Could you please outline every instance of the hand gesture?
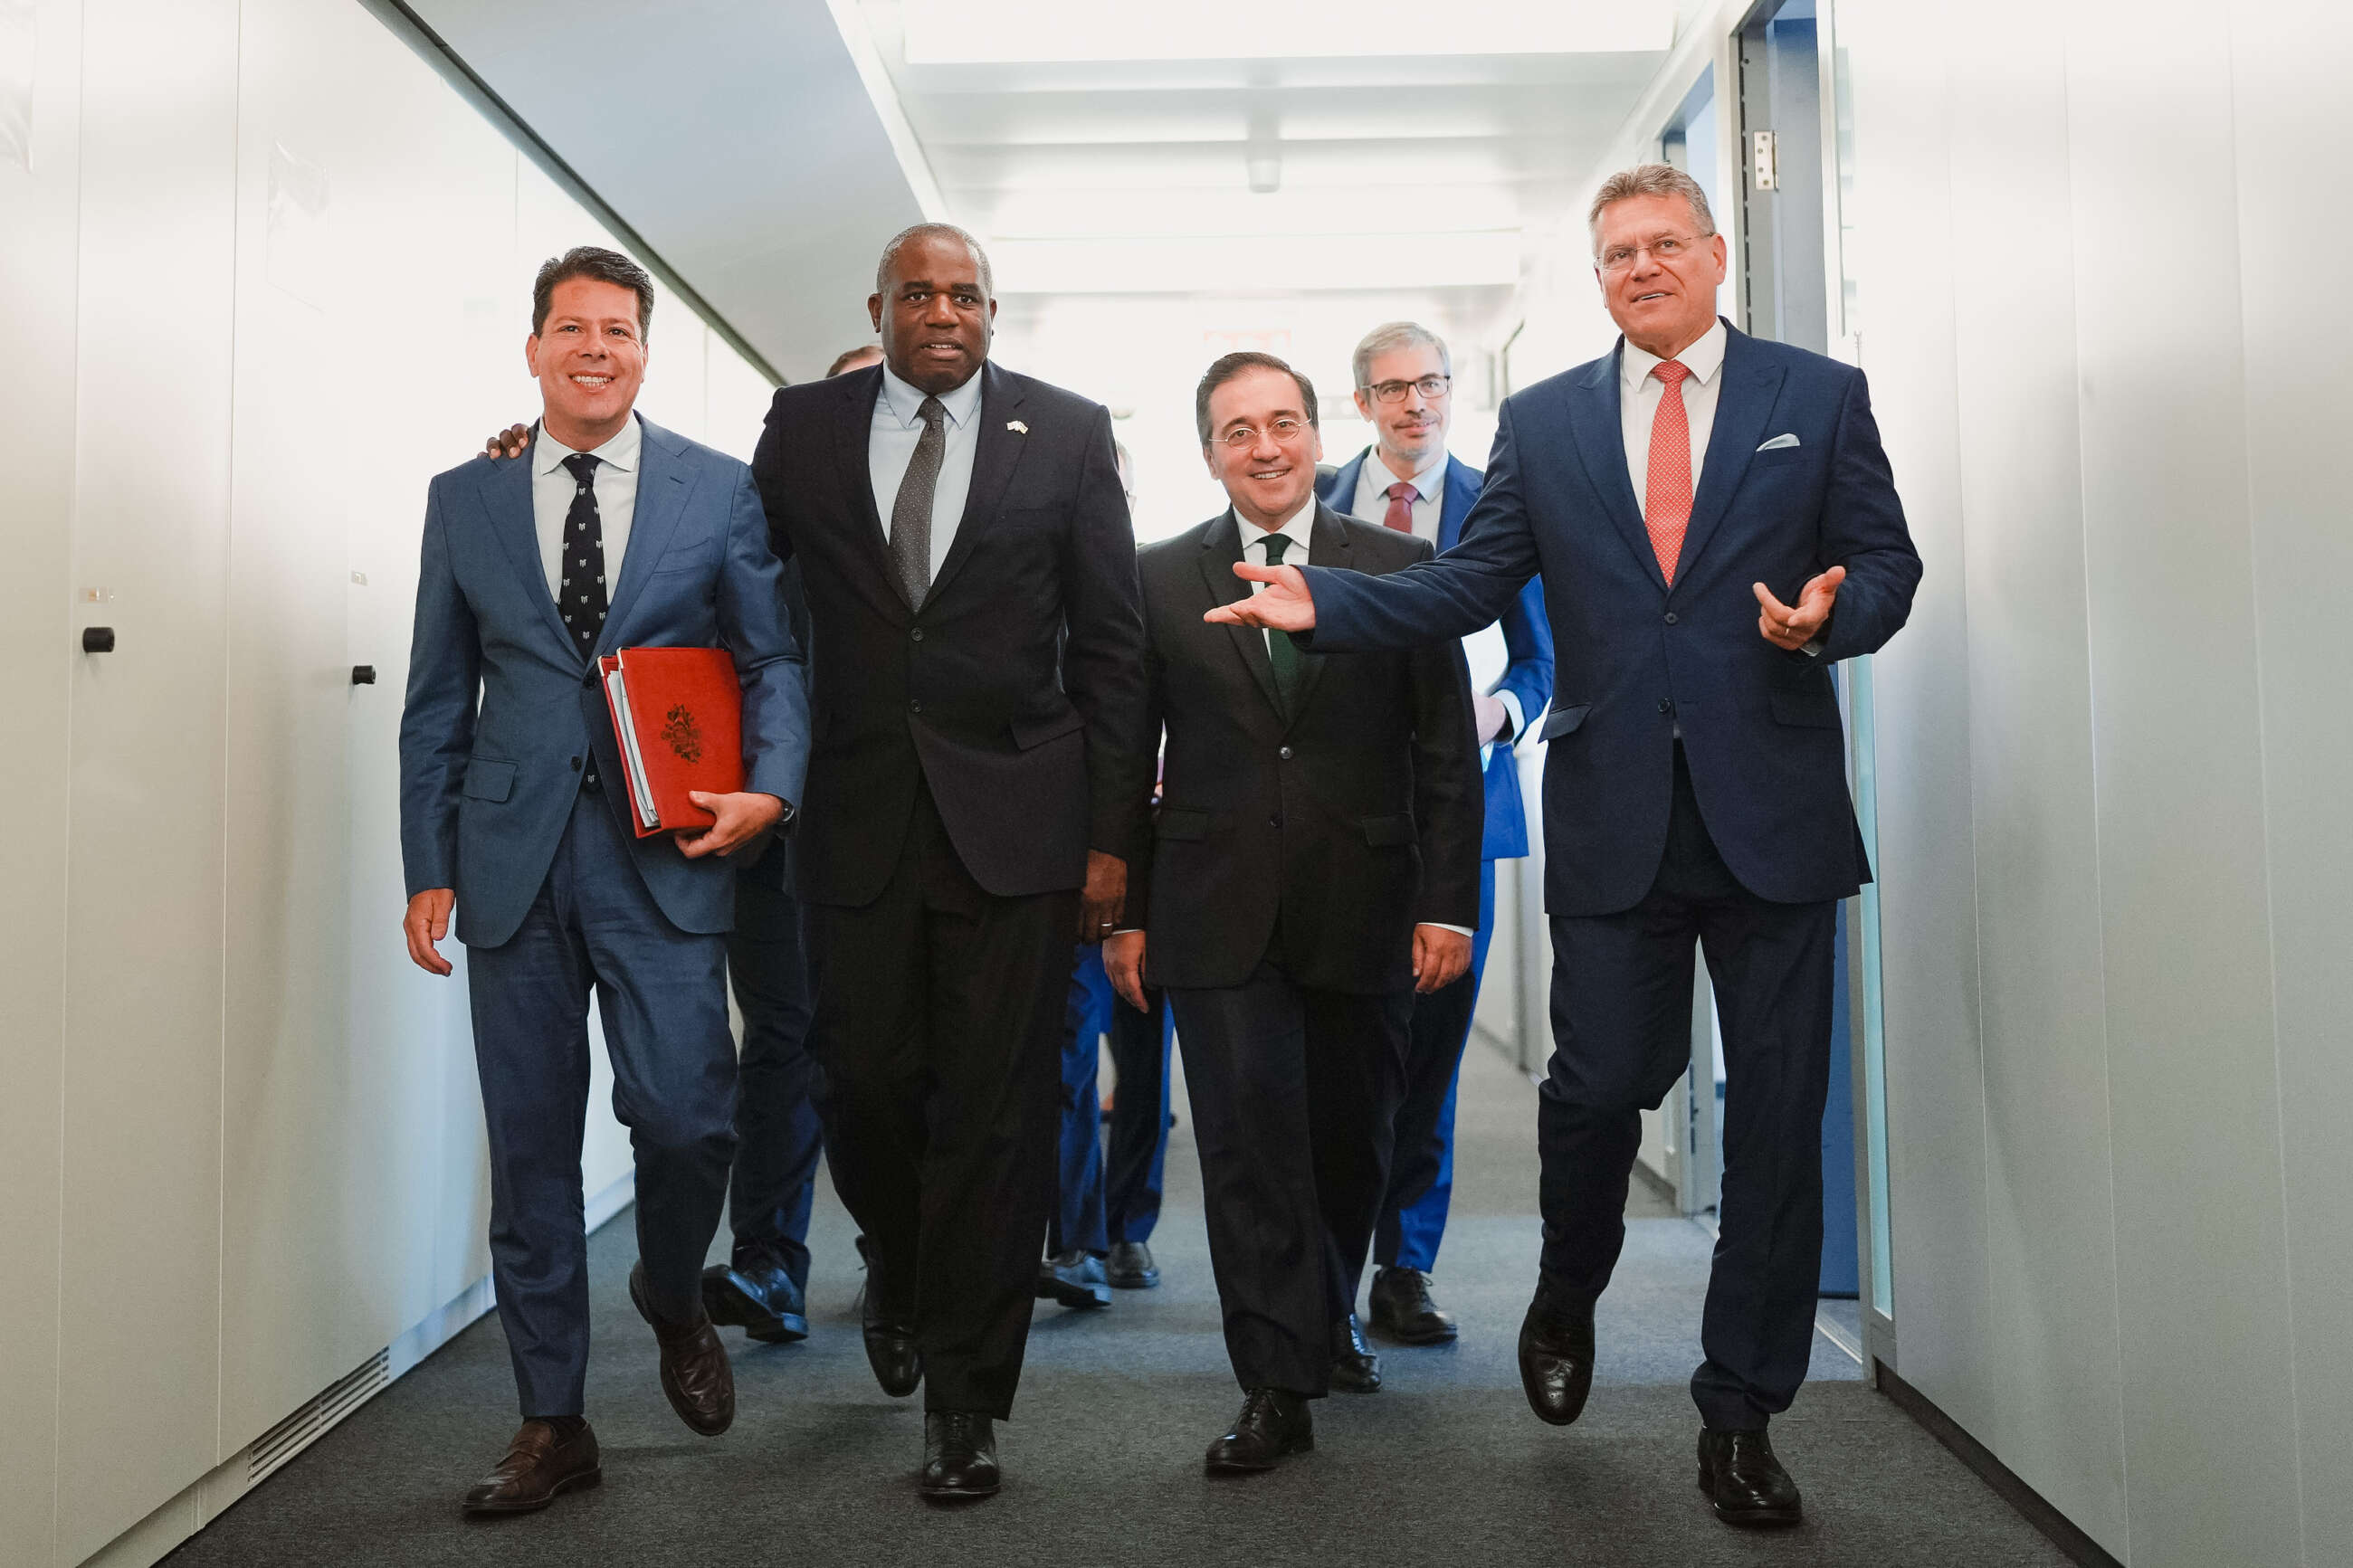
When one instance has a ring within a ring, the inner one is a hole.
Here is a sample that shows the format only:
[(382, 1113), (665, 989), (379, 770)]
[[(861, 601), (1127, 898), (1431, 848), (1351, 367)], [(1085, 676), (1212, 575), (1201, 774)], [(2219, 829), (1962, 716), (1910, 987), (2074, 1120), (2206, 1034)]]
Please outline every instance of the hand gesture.
[(1752, 585), (1760, 607), (1759, 633), (1778, 647), (1790, 651), (1800, 650), (1819, 635), (1831, 614), (1839, 589), (1846, 574), (1844, 566), (1834, 566), (1807, 582), (1794, 608), (1781, 603), (1761, 581)]
[(1203, 616), (1208, 622), (1271, 628), (1294, 633), (1312, 630), (1315, 624), (1314, 605), (1302, 573), (1289, 564), (1267, 569), (1244, 563), (1237, 563), (1232, 569), (1240, 578), (1269, 584), (1262, 593), (1211, 610)]
[(718, 820), (709, 827), (676, 829), (672, 834), (682, 854), (691, 860), (715, 853), (725, 858), (775, 825), (783, 816), (784, 803), (773, 795), (758, 792), (744, 792), (723, 795), (690, 790), (688, 797), (692, 805), (712, 813)]
[(491, 436), (485, 444), (484, 455), (492, 458), (513, 458), (521, 456), (527, 447), (530, 437), (530, 427), (522, 423), (509, 427), (506, 431)]
[(1436, 924), (1418, 924), (1413, 931), (1413, 968), (1418, 994), (1430, 994), (1452, 984), (1468, 971), (1472, 954), (1471, 936)]

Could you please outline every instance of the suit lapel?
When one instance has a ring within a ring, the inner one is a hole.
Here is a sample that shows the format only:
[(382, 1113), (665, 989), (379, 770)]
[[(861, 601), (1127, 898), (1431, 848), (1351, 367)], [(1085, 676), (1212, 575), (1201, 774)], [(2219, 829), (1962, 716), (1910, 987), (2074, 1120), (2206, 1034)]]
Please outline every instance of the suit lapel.
[[(1212, 522), (1204, 537), (1198, 564), (1211, 605), (1229, 605), (1249, 596), (1249, 584), (1234, 574), (1233, 567), (1243, 560), (1240, 526), (1231, 510)], [(1254, 627), (1228, 625), (1221, 627), (1276, 715), (1286, 718), (1264, 641), (1266, 634)]]
[[(1344, 521), (1335, 508), (1318, 503), (1311, 528), (1309, 563), (1317, 566), (1346, 570), (1352, 570), (1351, 547)], [(1293, 723), (1308, 708), (1327, 660), (1326, 656), (1312, 652), (1303, 652), (1297, 706), (1289, 717)]]
[(628, 542), (597, 648), (601, 655), (619, 647), (619, 631), (642, 592), (653, 564), (667, 549), (678, 527), (691, 485), (671, 444), (670, 433), (639, 416), (640, 440), (637, 493)]
[(1666, 584), (1632, 489), (1624, 439), (1620, 400), (1623, 340), (1609, 357), (1594, 362), (1574, 385), (1570, 401), (1572, 428), (1588, 473), (1611, 521), (1654, 584), (1664, 593)]
[(1757, 352), (1754, 339), (1729, 327), (1716, 411), (1678, 566), (1678, 581), (1683, 580), (1725, 515), (1746, 472), (1774, 408), (1785, 373)]
[(837, 479), (849, 503), (847, 525), (858, 537), (874, 567), (902, 605), (907, 604), (905, 589), (892, 561), (873, 491), (871, 449), (876, 403), (881, 390), (881, 370), (879, 365), (835, 377), (842, 388), (833, 416)]
[(996, 521), (997, 507), (1030, 437), (1010, 428), (1024, 400), (1017, 384), (992, 363), (984, 363), (982, 395), (975, 416), (978, 423), (972, 471), (965, 503), (948, 552), (931, 585), (930, 597), (936, 598), (977, 548), (979, 539)]
[(1480, 483), (1467, 465), (1450, 456), (1445, 472), (1443, 498), (1437, 548), (1442, 553), (1459, 543), (1463, 521), (1478, 496)]
[(1318, 500), (1337, 509), (1345, 510), (1353, 504), (1354, 494), (1361, 474), (1363, 464), (1369, 459), (1373, 448), (1367, 447), (1355, 458), (1339, 467), (1330, 478), (1318, 486)]
[(567, 652), (578, 658), (578, 647), (548, 588), (539, 549), (532, 481), (538, 434), (534, 426), (533, 439), (520, 458), (495, 461), (476, 490), (496, 537), (524, 582), (525, 594), (540, 607), (543, 618)]

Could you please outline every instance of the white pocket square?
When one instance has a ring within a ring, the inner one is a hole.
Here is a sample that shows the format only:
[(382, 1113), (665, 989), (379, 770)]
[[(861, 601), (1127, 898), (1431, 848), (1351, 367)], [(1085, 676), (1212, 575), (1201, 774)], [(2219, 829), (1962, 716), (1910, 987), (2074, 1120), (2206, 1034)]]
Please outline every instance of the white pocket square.
[(1800, 445), (1799, 438), (1791, 433), (1784, 433), (1769, 439), (1756, 449), (1760, 452), (1797, 447)]

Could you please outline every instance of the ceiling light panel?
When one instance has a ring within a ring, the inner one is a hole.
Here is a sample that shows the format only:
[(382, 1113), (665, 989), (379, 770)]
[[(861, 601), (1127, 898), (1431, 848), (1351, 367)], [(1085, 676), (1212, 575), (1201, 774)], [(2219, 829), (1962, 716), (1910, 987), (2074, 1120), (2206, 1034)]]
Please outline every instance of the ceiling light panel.
[(909, 66), (1045, 62), (1261, 59), (1553, 54), (1663, 50), (1672, 43), (1673, 0), (1453, 0), (1435, 14), (1426, 0), (1303, 0), (1240, 15), (1227, 8), (1103, 4), (1103, 0), (902, 0), (904, 58)]

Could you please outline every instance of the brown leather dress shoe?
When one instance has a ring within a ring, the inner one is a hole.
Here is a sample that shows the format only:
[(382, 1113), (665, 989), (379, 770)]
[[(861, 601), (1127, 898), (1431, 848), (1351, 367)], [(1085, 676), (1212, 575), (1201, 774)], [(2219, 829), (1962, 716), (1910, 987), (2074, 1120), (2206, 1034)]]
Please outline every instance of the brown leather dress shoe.
[(647, 1289), (644, 1267), (641, 1261), (632, 1268), (629, 1283), (631, 1301), (655, 1332), (659, 1347), (661, 1387), (674, 1410), (693, 1431), (707, 1437), (725, 1432), (734, 1415), (734, 1394), (731, 1365), (718, 1332), (698, 1302), (696, 1321), (684, 1324), (664, 1319), (655, 1310)]
[(567, 1440), (547, 1421), (536, 1419), (525, 1421), (493, 1470), (464, 1495), (460, 1508), (470, 1516), (492, 1516), (534, 1511), (544, 1508), (560, 1493), (601, 1483), (600, 1457), (595, 1436), (586, 1424)]

